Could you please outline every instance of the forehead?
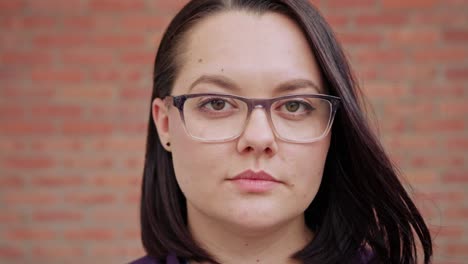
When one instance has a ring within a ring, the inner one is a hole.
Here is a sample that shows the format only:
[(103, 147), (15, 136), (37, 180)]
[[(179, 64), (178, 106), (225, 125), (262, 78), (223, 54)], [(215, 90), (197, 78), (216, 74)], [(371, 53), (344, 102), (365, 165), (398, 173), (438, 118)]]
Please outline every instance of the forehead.
[(181, 63), (181, 70), (174, 87), (174, 93), (185, 93), (192, 81), (203, 75), (223, 75), (231, 79), (241, 87), (251, 87), (248, 92), (267, 92), (268, 88), (276, 85), (281, 82), (296, 78), (308, 79), (321, 86), (320, 72), (306, 38), (298, 26), (290, 19), (283, 15), (271, 12), (260, 15), (241, 11), (228, 11), (210, 16), (198, 22), (188, 33), (180, 55)]

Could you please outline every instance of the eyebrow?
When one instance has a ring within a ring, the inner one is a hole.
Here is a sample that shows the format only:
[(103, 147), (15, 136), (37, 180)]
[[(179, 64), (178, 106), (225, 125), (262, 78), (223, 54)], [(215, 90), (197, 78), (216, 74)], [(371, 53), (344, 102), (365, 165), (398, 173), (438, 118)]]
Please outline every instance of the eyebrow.
[[(189, 92), (197, 85), (201, 83), (205, 83), (212, 84), (233, 92), (239, 92), (240, 88), (233, 81), (226, 77), (221, 75), (202, 75), (190, 85)], [(274, 92), (277, 93), (290, 92), (301, 88), (305, 88), (309, 87), (315, 89), (318, 93), (322, 92), (318, 85), (314, 82), (310, 80), (306, 79), (293, 79), (282, 83), (275, 87)]]

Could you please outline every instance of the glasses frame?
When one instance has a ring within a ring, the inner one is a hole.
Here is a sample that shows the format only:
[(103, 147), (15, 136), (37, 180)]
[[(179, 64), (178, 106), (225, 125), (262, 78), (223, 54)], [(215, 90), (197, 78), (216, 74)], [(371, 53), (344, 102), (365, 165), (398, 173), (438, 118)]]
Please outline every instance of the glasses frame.
[[(195, 94), (186, 94), (175, 96), (168, 95), (164, 99), (166, 106), (175, 106), (179, 111), (179, 113), (184, 125), (185, 132), (193, 138), (198, 141), (210, 143), (222, 142), (226, 142), (234, 140), (241, 136), (244, 132), (246, 127), (250, 120), (251, 114), (253, 110), (263, 108), (266, 112), (269, 124), (276, 137), (286, 142), (295, 143), (310, 143), (318, 141), (326, 137), (330, 130), (335, 116), (340, 104), (341, 99), (335, 96), (320, 94), (297, 94), (281, 96), (267, 99), (248, 98), (234, 95), (217, 93), (199, 93)], [(202, 97), (203, 96), (217, 96), (239, 100), (244, 102), (247, 104), (248, 108), (247, 116), (243, 127), (240, 133), (230, 138), (219, 140), (209, 140), (193, 136), (187, 129), (183, 110), (185, 102), (190, 98)], [(287, 139), (280, 136), (276, 130), (271, 115), (271, 107), (275, 102), (296, 97), (316, 98), (325, 100), (330, 102), (331, 106), (331, 111), (329, 120), (325, 132), (319, 137), (305, 141)]]

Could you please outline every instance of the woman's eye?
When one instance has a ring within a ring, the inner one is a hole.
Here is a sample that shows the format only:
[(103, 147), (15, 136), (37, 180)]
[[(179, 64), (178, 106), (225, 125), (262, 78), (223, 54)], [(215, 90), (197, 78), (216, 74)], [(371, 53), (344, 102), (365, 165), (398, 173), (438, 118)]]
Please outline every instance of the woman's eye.
[(210, 101), (210, 104), (213, 109), (218, 111), (221, 110), (225, 107), (226, 103), (224, 100), (217, 99)]
[(312, 110), (312, 107), (306, 103), (298, 101), (291, 101), (284, 103), (282, 106), (287, 112), (291, 113), (302, 112)]
[(201, 103), (201, 107), (210, 110), (219, 111), (226, 110), (230, 108), (232, 108), (232, 106), (230, 103), (223, 99), (219, 98), (211, 98), (213, 99), (208, 99)]

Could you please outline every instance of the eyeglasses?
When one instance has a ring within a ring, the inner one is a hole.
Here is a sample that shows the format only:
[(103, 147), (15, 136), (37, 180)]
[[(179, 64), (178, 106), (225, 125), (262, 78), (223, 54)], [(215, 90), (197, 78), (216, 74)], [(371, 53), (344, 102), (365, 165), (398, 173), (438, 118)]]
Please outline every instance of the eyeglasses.
[(249, 120), (253, 110), (263, 108), (266, 112), (270, 124), (276, 136), (284, 141), (298, 143), (308, 143), (320, 140), (327, 135), (332, 125), (334, 117), (339, 106), (340, 98), (334, 96), (318, 94), (311, 94), (289, 95), (267, 99), (252, 99), (233, 95), (209, 93), (201, 93), (199, 94), (188, 94), (176, 96), (168, 96), (164, 98), (167, 105), (174, 105), (178, 109), (186, 131), (194, 139), (205, 142), (223, 142), (235, 139), (242, 134)]

